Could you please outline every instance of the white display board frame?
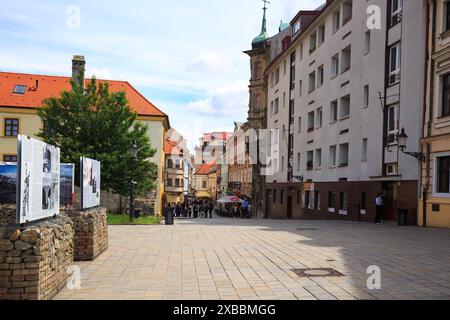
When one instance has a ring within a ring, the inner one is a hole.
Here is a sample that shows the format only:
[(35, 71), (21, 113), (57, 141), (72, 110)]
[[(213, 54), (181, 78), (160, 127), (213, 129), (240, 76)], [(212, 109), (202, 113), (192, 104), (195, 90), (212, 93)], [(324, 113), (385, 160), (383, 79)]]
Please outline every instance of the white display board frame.
[(60, 150), (59, 148), (30, 137), (23, 135), (18, 135), (17, 156), (17, 197), (16, 206), (17, 210), (16, 217), (16, 222), (22, 224), (57, 216), (60, 211)]
[(80, 157), (80, 186), (81, 202), (80, 200), (81, 209), (84, 210), (100, 206), (101, 188), (101, 163), (96, 160), (84, 157)]

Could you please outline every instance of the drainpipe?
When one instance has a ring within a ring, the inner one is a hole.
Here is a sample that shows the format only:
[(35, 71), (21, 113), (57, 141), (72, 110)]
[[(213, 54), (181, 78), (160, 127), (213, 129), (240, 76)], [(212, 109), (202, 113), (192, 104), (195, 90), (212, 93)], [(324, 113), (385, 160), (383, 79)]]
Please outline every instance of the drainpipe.
[[(428, 116), (427, 131), (427, 138), (432, 135), (432, 128), (434, 101), (434, 81), (435, 65), (433, 57), (432, 57), (435, 52), (436, 40), (436, 19), (437, 13), (436, 2), (435, 0), (431, 0), (432, 12), (431, 50), (432, 51), (428, 52), (429, 32), (427, 32), (427, 42), (426, 44), (428, 57), (427, 61), (430, 61), (430, 68), (429, 79), (430, 83), (429, 96)], [(426, 167), (426, 179), (425, 184), (423, 188), (422, 200), (423, 210), (423, 227), (427, 227), (427, 206), (428, 194), (430, 186), (431, 154), (431, 147), (430, 143), (426, 143), (426, 153), (425, 157)], [(430, 10), (428, 4), (427, 9), (427, 20), (428, 18), (427, 29), (430, 21)]]

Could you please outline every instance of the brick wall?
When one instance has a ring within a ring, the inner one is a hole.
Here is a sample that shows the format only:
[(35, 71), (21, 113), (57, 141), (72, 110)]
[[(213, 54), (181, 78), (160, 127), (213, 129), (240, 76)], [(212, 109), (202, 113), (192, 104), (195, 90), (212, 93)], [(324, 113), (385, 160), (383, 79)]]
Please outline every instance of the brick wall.
[(93, 260), (108, 248), (108, 229), (106, 208), (101, 207), (83, 211), (74, 211), (68, 212), (69, 217), (72, 219), (74, 228), (74, 257), (75, 261), (91, 261)]
[[(38, 222), (23, 228), (18, 228), (4, 225), (0, 225), (0, 300), (48, 300), (54, 297), (59, 291), (65, 287), (68, 275), (67, 271), (73, 261), (73, 229), (72, 222), (67, 216), (61, 215), (43, 222)], [(0, 207), (0, 216), (8, 215), (7, 211), (15, 211), (15, 207)]]

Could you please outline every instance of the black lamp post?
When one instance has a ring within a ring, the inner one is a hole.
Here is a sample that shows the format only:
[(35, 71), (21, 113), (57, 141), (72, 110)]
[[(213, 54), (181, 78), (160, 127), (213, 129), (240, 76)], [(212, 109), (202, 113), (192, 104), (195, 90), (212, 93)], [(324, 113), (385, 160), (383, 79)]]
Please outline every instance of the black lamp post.
[(130, 146), (131, 165), (132, 163), (131, 170), (131, 176), (130, 197), (130, 224), (133, 220), (134, 216), (134, 195), (133, 193), (134, 189), (134, 185), (135, 183), (133, 179), (134, 173), (134, 164), (137, 159), (138, 147), (135, 140), (134, 142), (133, 140), (131, 147)]
[[(421, 162), (424, 162), (428, 173), (430, 169), (430, 149), (429, 144), (426, 149), (426, 153), (420, 152), (407, 152), (406, 150), (407, 142), (409, 137), (406, 133), (404, 128), (402, 128), (401, 132), (398, 136), (398, 142), (400, 151), (415, 158)], [(423, 218), (423, 226), (426, 227), (427, 225), (427, 199), (430, 186), (429, 176), (427, 172), (427, 176), (422, 190)]]

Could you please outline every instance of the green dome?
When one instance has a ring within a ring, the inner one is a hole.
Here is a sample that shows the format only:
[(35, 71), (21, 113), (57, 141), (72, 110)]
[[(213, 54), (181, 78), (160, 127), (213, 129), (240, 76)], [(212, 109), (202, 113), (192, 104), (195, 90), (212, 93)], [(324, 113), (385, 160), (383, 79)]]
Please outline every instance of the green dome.
[(290, 25), (289, 23), (284, 23), (281, 21), (279, 28), (279, 32), (281, 32), (287, 29)]
[(260, 35), (253, 39), (252, 44), (255, 45), (253, 44), (258, 44), (265, 41), (269, 38), (267, 32), (262, 32)]

